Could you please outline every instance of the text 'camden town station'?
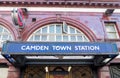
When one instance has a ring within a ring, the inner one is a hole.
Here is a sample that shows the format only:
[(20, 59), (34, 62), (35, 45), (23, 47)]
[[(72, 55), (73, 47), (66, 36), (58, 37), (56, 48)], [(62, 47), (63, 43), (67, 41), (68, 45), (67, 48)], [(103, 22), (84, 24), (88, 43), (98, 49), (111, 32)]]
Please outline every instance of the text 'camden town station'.
[(114, 43), (86, 43), (88, 42), (84, 43), (72, 42), (67, 43), (63, 42), (33, 42), (35, 43), (29, 42), (9, 42), (4, 45), (4, 47), (3, 51), (6, 47), (7, 49), (8, 50), (4, 52), (13, 53), (17, 53), (19, 52), (24, 53), (28, 52), (26, 53), (39, 53), (37, 52), (42, 53), (50, 53), (48, 52), (57, 53), (83, 53), (81, 52), (90, 53), (88, 52), (92, 53), (91, 52), (97, 53), (101, 52), (99, 53), (104, 53), (108, 52), (106, 53), (111, 53), (115, 51), (116, 49), (117, 51), (116, 46)]
[(77, 50), (100, 50), (100, 47), (98, 46), (74, 46), (76, 47), (68, 46), (27, 46), (23, 45), (22, 47), (21, 45), (21, 50), (49, 50), (51, 48), (53, 50), (72, 50), (72, 49), (76, 51)]

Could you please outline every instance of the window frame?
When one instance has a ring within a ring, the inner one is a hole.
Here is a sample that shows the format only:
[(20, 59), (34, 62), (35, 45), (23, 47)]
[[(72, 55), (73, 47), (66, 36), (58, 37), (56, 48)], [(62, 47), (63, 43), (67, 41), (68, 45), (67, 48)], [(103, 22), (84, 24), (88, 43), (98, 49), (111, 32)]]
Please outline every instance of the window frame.
[[(41, 39), (42, 37), (42, 36), (46, 35), (47, 37), (47, 39), (45, 41), (49, 42), (61, 42), (61, 41), (64, 42), (88, 42), (91, 40), (83, 33), (85, 32), (83, 32), (75, 27), (74, 27), (70, 25), (69, 24), (67, 30), (68, 28), (68, 32), (66, 33), (62, 33), (62, 24), (58, 24), (55, 23), (51, 24), (45, 25), (36, 30), (28, 37), (27, 41), (35, 41), (34, 37), (35, 39), (35, 35), (40, 35), (40, 38), (40, 40), (37, 41), (44, 41), (44, 40)], [(57, 24), (58, 26), (60, 25), (61, 26), (61, 30), (60, 33), (56, 32), (56, 28)], [(54, 26), (54, 32), (52, 33), (50, 33), (50, 26)], [(43, 28), (47, 28), (47, 31), (44, 33), (42, 32)], [(49, 36), (54, 36), (54, 40), (51, 41), (50, 39), (51, 37)], [(61, 36), (61, 40), (59, 41), (58, 40), (60, 39), (57, 39), (57, 36)], [(63, 37), (65, 37), (66, 35), (68, 40), (64, 40)], [(74, 29), (74, 34), (73, 32), (72, 34), (70, 29)], [(74, 37), (75, 35), (75, 40), (71, 40), (73, 35)], [(79, 39), (81, 35), (82, 40), (79, 40)], [(33, 37), (33, 40), (30, 39)], [(40, 33), (37, 33), (38, 32)], [(84, 39), (85, 38), (87, 39)]]
[[(116, 21), (104, 21), (104, 28), (106, 37), (105, 35), (105, 37), (110, 40), (120, 40), (120, 36), (119, 32), (118, 25)], [(106, 28), (106, 24), (114, 24), (114, 27), (115, 31), (113, 32), (110, 31), (108, 32)], [(108, 35), (108, 33), (113, 33), (117, 35), (114, 35), (117, 37), (115, 38), (110, 38)]]
[[(13, 35), (12, 34), (8, 29), (9, 28), (4, 27), (4, 25), (0, 24), (0, 28), (2, 28), (2, 32), (1, 30), (0, 34), (1, 32), (0, 37), (0, 48), (2, 48), (3, 42), (9, 40), (13, 41), (14, 39)], [(3, 37), (8, 36), (5, 38)]]

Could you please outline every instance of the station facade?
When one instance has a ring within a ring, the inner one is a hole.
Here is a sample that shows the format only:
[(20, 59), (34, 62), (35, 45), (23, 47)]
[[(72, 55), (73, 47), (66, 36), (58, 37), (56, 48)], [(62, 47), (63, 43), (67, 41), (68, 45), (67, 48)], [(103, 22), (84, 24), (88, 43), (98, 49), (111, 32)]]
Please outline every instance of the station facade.
[[(119, 78), (120, 76), (120, 58), (118, 57), (120, 49), (120, 13), (114, 13), (110, 15), (105, 15), (105, 13), (101, 12), (97, 13), (93, 12), (71, 12), (55, 11), (30, 11), (26, 9), (28, 8), (18, 8), (17, 10), (9, 11), (0, 11), (0, 48), (1, 52), (0, 65), (0, 75), (4, 78)], [(16, 14), (18, 14), (17, 16), (16, 18)]]

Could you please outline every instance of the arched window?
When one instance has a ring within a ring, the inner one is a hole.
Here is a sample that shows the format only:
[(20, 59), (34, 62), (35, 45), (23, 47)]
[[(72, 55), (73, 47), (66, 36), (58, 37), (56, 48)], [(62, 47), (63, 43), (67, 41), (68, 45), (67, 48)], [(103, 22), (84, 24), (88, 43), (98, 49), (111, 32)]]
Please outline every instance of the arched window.
[(13, 40), (12, 34), (10, 33), (8, 29), (1, 25), (0, 26), (0, 47), (2, 47), (4, 41), (9, 40), (11, 40), (9, 41)]
[(50, 24), (48, 25), (41, 27), (43, 28), (38, 29), (34, 32), (32, 34), (28, 39), (28, 41), (51, 41), (51, 42), (53, 41), (58, 42), (62, 42), (60, 41), (65, 42), (89, 42), (89, 40), (85, 35), (85, 34), (76, 28), (68, 25), (65, 29), (66, 31), (67, 32), (63, 32), (63, 28), (62, 24)]

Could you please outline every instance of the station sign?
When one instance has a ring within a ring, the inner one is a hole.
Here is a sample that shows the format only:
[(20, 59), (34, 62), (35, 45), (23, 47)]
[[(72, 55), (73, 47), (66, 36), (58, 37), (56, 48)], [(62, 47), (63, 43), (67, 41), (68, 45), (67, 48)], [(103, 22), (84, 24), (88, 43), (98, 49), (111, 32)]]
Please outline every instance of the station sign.
[(57, 55), (55, 54), (62, 55), (96, 55), (107, 54), (105, 55), (112, 54), (118, 54), (118, 52), (117, 45), (114, 43), (93, 42), (11, 42), (10, 41), (6, 42), (3, 46), (2, 50), (2, 54), (19, 54), (34, 55), (32, 54), (37, 55)]

